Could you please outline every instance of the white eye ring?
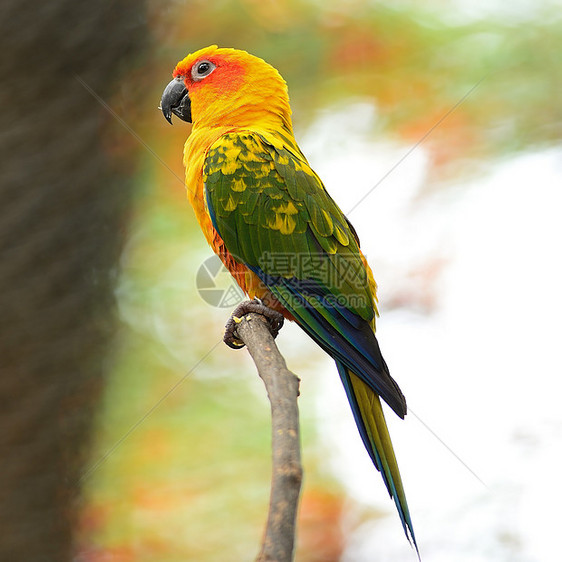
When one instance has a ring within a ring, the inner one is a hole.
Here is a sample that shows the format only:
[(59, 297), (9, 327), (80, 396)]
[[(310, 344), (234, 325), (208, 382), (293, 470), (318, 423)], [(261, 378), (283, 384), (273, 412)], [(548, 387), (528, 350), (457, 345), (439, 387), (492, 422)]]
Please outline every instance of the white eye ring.
[(191, 72), (193, 81), (199, 81), (201, 80), (213, 72), (216, 67), (215, 64), (207, 60), (202, 60), (197, 63), (193, 66)]

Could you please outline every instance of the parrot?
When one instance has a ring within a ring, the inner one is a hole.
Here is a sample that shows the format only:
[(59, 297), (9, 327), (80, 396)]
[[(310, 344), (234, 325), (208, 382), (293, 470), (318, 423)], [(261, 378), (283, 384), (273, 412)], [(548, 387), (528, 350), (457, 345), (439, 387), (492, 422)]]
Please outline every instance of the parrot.
[(375, 322), (377, 315), (377, 287), (373, 274), (361, 249), (357, 232), (332, 198), (298, 146), (294, 136), (287, 84), (278, 71), (262, 59), (241, 50), (213, 45), (189, 54), (178, 62), (162, 95), (160, 108), (171, 125), (173, 115), (193, 125), (183, 150), (188, 197), (205, 238), (246, 295), (295, 323), (334, 360), (363, 443), (373, 463), (381, 474), (389, 494), (394, 501), (406, 537), (419, 553), (403, 484), (382, 407), (381, 398), (402, 420), (407, 412), (406, 400), (398, 385), (391, 376), (375, 335)]

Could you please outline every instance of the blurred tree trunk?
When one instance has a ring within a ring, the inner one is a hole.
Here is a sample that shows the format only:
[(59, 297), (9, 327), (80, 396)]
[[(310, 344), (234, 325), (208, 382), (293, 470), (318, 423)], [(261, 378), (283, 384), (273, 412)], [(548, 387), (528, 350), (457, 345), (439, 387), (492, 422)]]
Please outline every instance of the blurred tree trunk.
[(103, 145), (101, 131), (108, 118), (107, 113), (73, 76), (78, 73), (92, 89), (108, 100), (126, 64), (141, 48), (146, 35), (144, 3), (131, 0), (100, 2), (3, 0), (0, 9), (1, 76), (0, 103), (1, 120), (0, 141), (0, 400), (0, 561), (59, 562), (72, 559), (72, 536), (79, 496), (78, 481), (86, 461), (93, 415), (100, 393), (112, 329), (112, 284), (123, 239), (131, 186), (124, 164), (118, 174)]

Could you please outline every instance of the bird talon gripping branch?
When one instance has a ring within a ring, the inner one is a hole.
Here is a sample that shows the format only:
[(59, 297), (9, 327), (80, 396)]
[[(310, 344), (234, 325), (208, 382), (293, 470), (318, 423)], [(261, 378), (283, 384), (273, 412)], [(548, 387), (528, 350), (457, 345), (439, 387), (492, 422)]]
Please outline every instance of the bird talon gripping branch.
[(237, 337), (236, 331), (236, 327), (242, 320), (244, 316), (250, 313), (260, 314), (266, 318), (271, 335), (276, 338), (284, 322), (284, 318), (282, 314), (265, 306), (260, 299), (254, 299), (250, 301), (244, 301), (236, 307), (226, 324), (223, 340), (225, 344), (234, 349), (239, 349), (243, 348), (245, 344)]

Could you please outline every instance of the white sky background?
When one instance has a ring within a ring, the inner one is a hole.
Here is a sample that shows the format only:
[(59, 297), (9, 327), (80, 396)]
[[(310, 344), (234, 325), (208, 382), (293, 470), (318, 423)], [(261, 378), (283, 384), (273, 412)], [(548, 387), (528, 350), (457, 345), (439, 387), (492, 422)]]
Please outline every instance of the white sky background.
[[(377, 334), (390, 370), (403, 389), (410, 407), (488, 486), (482, 484), (410, 413), (405, 423), (386, 410), (405, 485), (423, 562), (491, 561), (530, 562), (556, 559), (558, 551), (558, 505), (562, 497), (560, 441), (562, 437), (562, 366), (559, 358), (562, 310), (560, 252), (562, 237), (562, 148), (524, 154), (493, 164), (485, 175), (468, 183), (449, 184), (429, 198), (416, 198), (426, 174), (426, 158), (422, 144), (356, 208), (352, 208), (403, 155), (410, 147), (374, 143), (366, 138), (376, 116), (372, 106), (359, 103), (325, 114), (299, 143), (334, 198), (355, 225), (380, 287), (381, 313)], [(316, 393), (319, 425), (334, 454), (329, 463), (355, 498), (389, 513), (384, 522), (365, 523), (351, 539), (345, 561), (414, 561), (416, 557), (404, 538), (398, 517), (379, 477), (365, 454), (338, 379), (328, 360), (320, 366)], [(385, 301), (404, 306), (385, 311)], [(340, 140), (342, 127), (346, 129), (345, 144)]]

